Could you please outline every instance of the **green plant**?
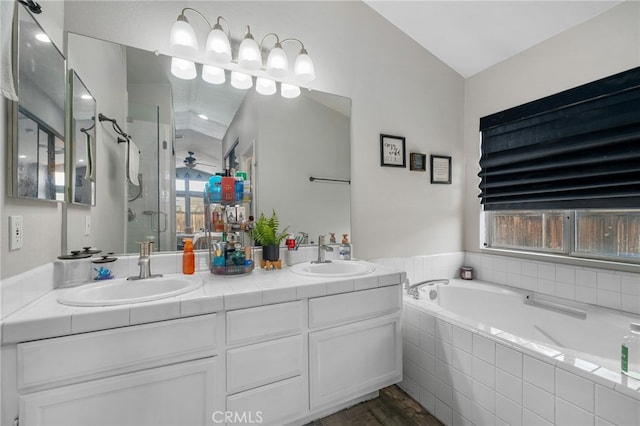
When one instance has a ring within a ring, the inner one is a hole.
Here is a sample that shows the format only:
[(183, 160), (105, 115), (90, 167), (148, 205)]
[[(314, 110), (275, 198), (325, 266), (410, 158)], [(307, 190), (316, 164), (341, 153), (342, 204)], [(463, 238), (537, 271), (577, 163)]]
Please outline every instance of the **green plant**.
[(271, 217), (266, 217), (263, 212), (254, 224), (251, 234), (256, 244), (264, 246), (273, 245), (279, 246), (282, 241), (288, 235), (287, 231), (289, 227), (286, 227), (282, 232), (278, 232), (279, 224), (279, 220), (275, 211), (273, 209)]

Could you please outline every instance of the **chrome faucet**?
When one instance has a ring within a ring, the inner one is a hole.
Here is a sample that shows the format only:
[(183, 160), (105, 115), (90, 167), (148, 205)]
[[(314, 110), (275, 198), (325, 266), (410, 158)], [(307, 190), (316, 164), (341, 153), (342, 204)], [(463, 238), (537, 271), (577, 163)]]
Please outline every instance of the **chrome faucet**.
[(332, 261), (330, 260), (325, 260), (325, 252), (333, 252), (333, 247), (331, 247), (327, 245), (325, 245), (325, 236), (321, 234), (318, 238), (318, 256), (316, 261), (312, 261), (312, 263), (329, 263)]
[(429, 280), (418, 282), (420, 283), (410, 284), (408, 280), (405, 286), (408, 294), (412, 295), (415, 299), (419, 299), (419, 288), (426, 286), (432, 286), (438, 283), (441, 283), (446, 285), (450, 283), (448, 279), (432, 279), (434, 280)]
[(138, 263), (139, 268), (140, 266), (140, 271), (138, 276), (133, 276), (126, 278), (129, 280), (137, 280), (150, 278), (161, 277), (163, 274), (151, 274), (150, 254), (151, 254), (153, 245), (153, 241), (145, 241), (143, 242), (139, 242), (140, 246), (140, 253)]

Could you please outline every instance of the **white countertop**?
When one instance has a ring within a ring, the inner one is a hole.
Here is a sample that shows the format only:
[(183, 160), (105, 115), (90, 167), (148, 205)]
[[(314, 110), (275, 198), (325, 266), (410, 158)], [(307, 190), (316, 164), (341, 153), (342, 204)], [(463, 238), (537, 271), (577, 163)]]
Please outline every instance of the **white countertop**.
[(195, 291), (174, 297), (148, 302), (106, 307), (79, 307), (62, 305), (56, 299), (69, 288), (53, 290), (9, 316), (2, 323), (2, 344), (14, 343), (166, 320), (303, 299), (399, 284), (404, 280), (404, 272), (376, 263), (376, 271), (363, 276), (346, 278), (320, 278), (300, 276), (292, 273), (288, 267), (268, 271), (258, 268), (249, 274), (238, 276), (217, 276), (205, 271), (190, 276), (179, 274), (164, 274), (165, 278), (173, 275), (202, 281), (203, 285)]

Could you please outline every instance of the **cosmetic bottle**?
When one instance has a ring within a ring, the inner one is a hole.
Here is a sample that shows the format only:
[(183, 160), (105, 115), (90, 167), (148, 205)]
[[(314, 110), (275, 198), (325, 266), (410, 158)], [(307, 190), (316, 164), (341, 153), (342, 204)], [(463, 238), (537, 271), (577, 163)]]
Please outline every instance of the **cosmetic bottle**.
[(183, 270), (183, 274), (187, 274), (189, 275), (194, 274), (195, 270), (195, 255), (193, 249), (193, 244), (191, 239), (185, 239), (184, 241), (183, 264), (182, 268)]
[(347, 234), (343, 234), (343, 238), (341, 243), (339, 247), (339, 259), (342, 260), (351, 260), (351, 245), (348, 240), (347, 236), (349, 235)]
[(640, 323), (630, 323), (630, 330), (628, 335), (624, 336), (621, 348), (621, 369), (622, 373), (635, 379), (640, 379)]

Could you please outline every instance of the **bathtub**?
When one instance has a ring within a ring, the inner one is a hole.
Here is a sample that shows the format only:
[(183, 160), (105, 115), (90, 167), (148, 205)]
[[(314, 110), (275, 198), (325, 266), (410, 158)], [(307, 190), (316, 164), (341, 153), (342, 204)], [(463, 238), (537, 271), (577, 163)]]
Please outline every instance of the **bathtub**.
[(631, 321), (639, 321), (638, 316), (483, 282), (452, 279), (449, 285), (440, 284), (421, 288), (419, 301), (405, 293), (403, 318), (404, 378), (401, 386), (445, 424), (511, 424), (571, 424), (586, 425), (603, 424), (640, 425), (640, 382), (620, 374), (620, 343)]

